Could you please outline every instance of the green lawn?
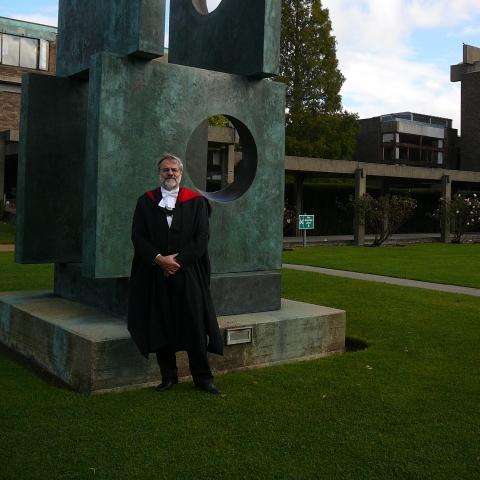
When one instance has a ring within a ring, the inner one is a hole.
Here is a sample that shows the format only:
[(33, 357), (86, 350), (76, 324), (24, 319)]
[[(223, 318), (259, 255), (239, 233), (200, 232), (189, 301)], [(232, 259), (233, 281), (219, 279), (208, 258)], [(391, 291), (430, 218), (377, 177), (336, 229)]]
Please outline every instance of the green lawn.
[[(0, 414), (2, 478), (41, 479), (291, 479), (472, 479), (480, 476), (479, 438), (480, 356), (479, 298), (447, 294), (331, 277), (295, 271), (284, 271), (283, 276), (284, 297), (347, 309), (348, 336), (368, 342), (369, 349), (324, 359), (219, 376), (216, 382), (224, 393), (223, 397), (213, 397), (194, 390), (190, 384), (183, 384), (164, 394), (159, 394), (150, 389), (126, 393), (91, 396), (70, 392), (48, 384), (4, 353), (0, 353)], [(43, 277), (44, 272), (36, 267), (22, 267), (26, 275)]]
[(15, 243), (15, 228), (11, 225), (3, 223), (0, 222), (0, 244), (11, 244)]
[(7, 291), (22, 290), (53, 289), (53, 265), (21, 265), (13, 263), (14, 253), (0, 253), (0, 292)]
[(343, 270), (347, 270), (441, 283), (459, 285), (480, 288), (480, 244), (450, 244), (432, 243), (393, 247), (387, 246), (378, 248), (345, 246), (325, 246), (298, 248), (292, 251), (285, 251), (283, 259), (285, 263), (302, 264)]

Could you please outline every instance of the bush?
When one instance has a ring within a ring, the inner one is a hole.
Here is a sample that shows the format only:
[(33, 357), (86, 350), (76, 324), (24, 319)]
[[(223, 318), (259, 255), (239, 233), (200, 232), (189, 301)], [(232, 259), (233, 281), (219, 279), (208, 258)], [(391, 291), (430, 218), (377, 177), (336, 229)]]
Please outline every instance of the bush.
[(290, 235), (294, 236), (296, 232), (297, 212), (295, 207), (291, 205), (287, 204), (284, 206), (283, 227), (283, 235), (286, 236)]
[(462, 243), (463, 239), (465, 233), (479, 227), (480, 225), (480, 200), (476, 194), (467, 195), (458, 193), (450, 200), (441, 198), (439, 202), (439, 207), (434, 216), (439, 219), (441, 227), (445, 224), (448, 226), (452, 235), (452, 243)]
[(416, 200), (408, 196), (388, 195), (382, 196), (378, 198), (374, 198), (367, 193), (358, 199), (352, 202), (355, 212), (361, 223), (365, 224), (367, 229), (375, 235), (372, 246), (379, 246), (385, 242), (391, 235), (396, 232), (403, 223), (410, 217), (417, 206)]

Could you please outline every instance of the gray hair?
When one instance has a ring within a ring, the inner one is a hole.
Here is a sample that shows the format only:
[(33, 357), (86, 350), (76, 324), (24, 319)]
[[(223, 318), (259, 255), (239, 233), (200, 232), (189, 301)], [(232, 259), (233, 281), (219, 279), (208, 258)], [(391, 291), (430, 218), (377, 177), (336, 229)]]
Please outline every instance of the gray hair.
[(178, 164), (180, 171), (183, 172), (183, 164), (180, 158), (172, 154), (168, 153), (164, 153), (158, 161), (157, 166), (158, 170), (160, 170), (160, 167), (163, 161), (169, 160), (174, 161)]

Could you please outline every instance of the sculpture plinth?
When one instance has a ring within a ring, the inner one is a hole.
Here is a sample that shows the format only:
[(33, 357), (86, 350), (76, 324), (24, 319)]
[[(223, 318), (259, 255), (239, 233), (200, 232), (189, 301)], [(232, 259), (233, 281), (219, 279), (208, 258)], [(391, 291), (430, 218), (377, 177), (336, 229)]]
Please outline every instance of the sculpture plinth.
[[(84, 392), (97, 392), (128, 389), (157, 384), (159, 380), (158, 365), (153, 357), (148, 361), (139, 354), (128, 333), (124, 320), (79, 303), (69, 301), (45, 292), (18, 293), (0, 294), (0, 341), (28, 358), (76, 390)], [(223, 357), (211, 356), (210, 363), (215, 374), (326, 356), (343, 352), (345, 337), (345, 316), (343, 311), (299, 302), (282, 300), (282, 309), (270, 312), (219, 317), (219, 326), (223, 332), (230, 329), (251, 328), (253, 333), (252, 342), (227, 346)], [(188, 379), (188, 361), (184, 355), (178, 361), (180, 379)]]

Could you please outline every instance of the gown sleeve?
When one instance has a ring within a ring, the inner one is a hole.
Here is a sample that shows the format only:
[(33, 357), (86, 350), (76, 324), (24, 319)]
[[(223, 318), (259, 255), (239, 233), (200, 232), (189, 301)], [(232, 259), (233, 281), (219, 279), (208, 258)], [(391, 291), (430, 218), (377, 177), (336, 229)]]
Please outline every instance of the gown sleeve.
[(209, 236), (209, 222), (208, 217), (209, 217), (207, 204), (205, 199), (203, 199), (198, 201), (198, 205), (196, 213), (195, 230), (192, 238), (182, 249), (176, 258), (176, 260), (181, 266), (193, 264), (195, 261), (204, 256), (207, 251)]
[(158, 253), (157, 249), (151, 244), (143, 210), (141, 203), (141, 199), (139, 199), (137, 203), (132, 222), (132, 234), (131, 239), (134, 246), (135, 252), (138, 255), (145, 261), (150, 263), (153, 262)]

